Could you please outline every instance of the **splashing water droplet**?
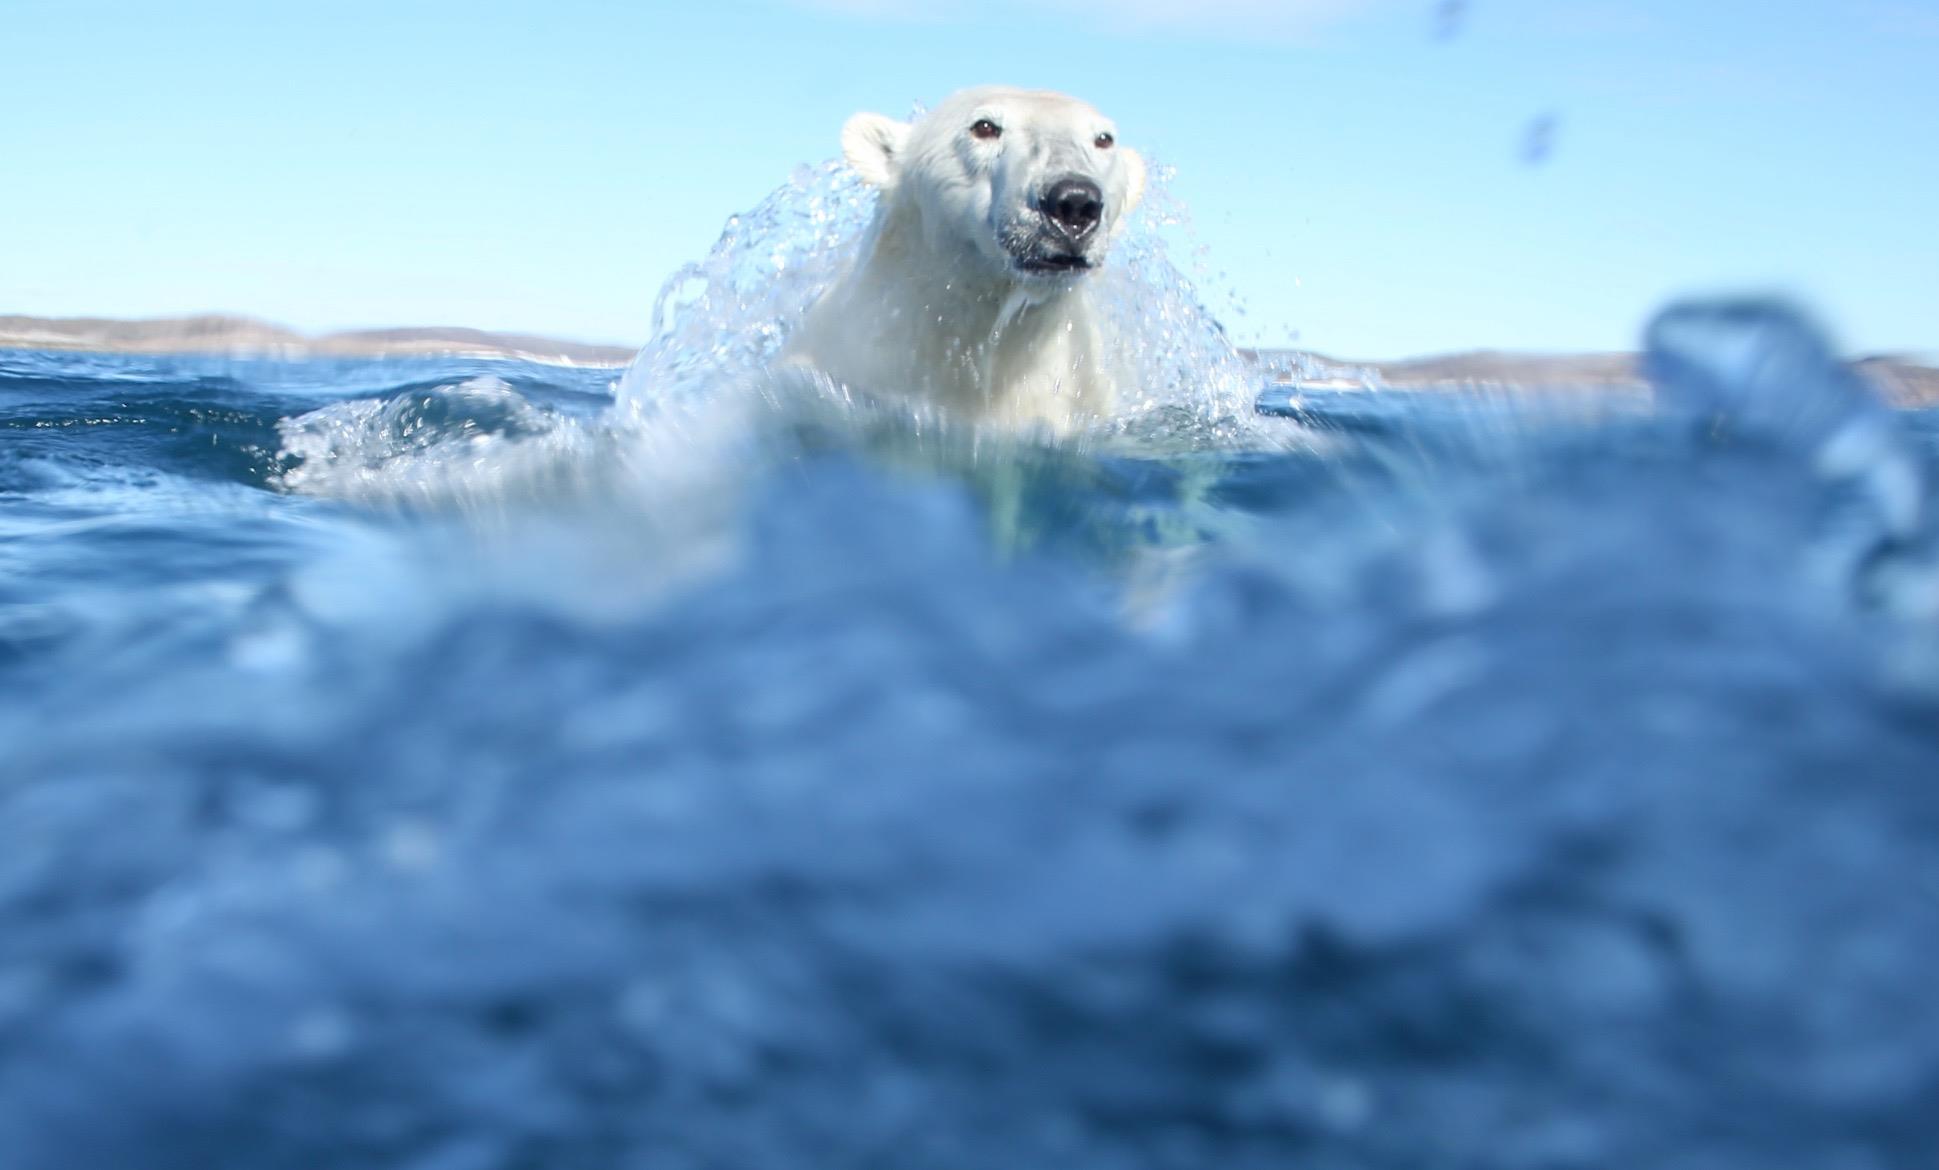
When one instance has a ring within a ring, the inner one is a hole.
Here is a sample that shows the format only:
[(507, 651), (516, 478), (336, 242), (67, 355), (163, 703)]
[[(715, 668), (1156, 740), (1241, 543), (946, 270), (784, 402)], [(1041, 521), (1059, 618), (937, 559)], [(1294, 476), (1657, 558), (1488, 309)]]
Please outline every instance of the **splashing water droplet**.
[(1798, 453), (1825, 479), (1855, 482), (1874, 508), (1889, 538), (1909, 537), (1920, 525), (1924, 485), (1919, 463), (1896, 420), (1859, 377), (1838, 360), (1821, 331), (1801, 312), (1777, 301), (1688, 301), (1661, 312), (1647, 330), (1646, 368), (1665, 407), (1685, 412), (1710, 427), (1755, 436)]

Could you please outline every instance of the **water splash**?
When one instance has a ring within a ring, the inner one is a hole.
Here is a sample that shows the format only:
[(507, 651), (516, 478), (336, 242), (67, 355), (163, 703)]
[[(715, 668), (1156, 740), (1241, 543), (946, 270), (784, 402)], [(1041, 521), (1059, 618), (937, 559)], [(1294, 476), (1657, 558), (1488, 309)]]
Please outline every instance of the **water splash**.
[(508, 445), (559, 434), (564, 422), (557, 414), (532, 405), (502, 378), (481, 377), (452, 386), (433, 388), (380, 399), (361, 399), (333, 404), (279, 423), (287, 469), (275, 478), (274, 485), (288, 491), (349, 498), (396, 494), (445, 476), (453, 463), (473, 464)]
[(635, 419), (656, 418), (672, 408), (691, 408), (733, 386), (747, 384), (774, 360), (806, 310), (848, 265), (873, 213), (875, 194), (846, 165), (833, 162), (801, 168), (751, 211), (730, 217), (708, 256), (677, 271), (663, 286), (653, 306), (653, 335), (622, 378), (617, 395), (621, 411)]
[[(611, 409), (596, 419), (577, 419), (531, 403), (495, 376), (326, 407), (284, 422), (277, 488), (307, 494), (373, 502), (448, 505), (492, 517), (520, 498), (611, 497), (614, 483), (691, 495), (692, 484), (734, 465), (754, 474), (774, 459), (744, 457), (756, 447), (785, 460), (798, 452), (798, 436), (772, 419), (777, 406), (794, 426), (809, 422), (796, 407), (822, 411), (811, 424), (843, 446), (863, 445), (893, 460), (913, 457), (924, 466), (986, 464), (996, 448), (1020, 453), (1019, 443), (957, 426), (921, 405), (857, 403), (824, 378), (771, 376), (770, 370), (809, 308), (854, 262), (874, 215), (878, 195), (843, 163), (832, 161), (800, 168), (754, 209), (731, 217), (708, 255), (672, 274), (654, 302), (652, 335), (616, 386)], [(1286, 445), (1304, 432), (1255, 415), (1257, 373), (1235, 348), (1195, 285), (1171, 261), (1166, 237), (1190, 233), (1185, 208), (1167, 189), (1173, 170), (1155, 166), (1143, 209), (1127, 225), (1095, 281), (1107, 331), (1136, 374), (1117, 414), (1078, 439), (1079, 447), (1127, 447), (1140, 453)]]
[[(741, 484), (726, 482), (746, 464), (728, 449), (742, 440), (738, 429), (700, 426), (693, 419), (651, 430), (618, 425), (608, 416), (584, 417), (534, 402), (505, 380), (487, 375), (452, 384), (416, 388), (390, 397), (339, 402), (281, 422), (283, 471), (269, 485), (288, 492), (396, 509), (421, 518), (460, 518), (462, 533), (420, 532), (427, 564), (488, 562), (495, 587), (554, 594), (582, 610), (634, 604), (728, 554)], [(551, 552), (559, 545), (598, 551), (599, 564), (569, 580), (550, 572)], [(441, 581), (440, 590), (454, 597), (471, 596), (477, 583), (461, 573)], [(457, 550), (437, 543), (454, 536)]]
[[(688, 410), (760, 379), (813, 303), (855, 260), (874, 213), (877, 195), (844, 164), (832, 161), (801, 169), (753, 210), (731, 218), (708, 256), (679, 270), (662, 288), (654, 307), (654, 334), (622, 379), (618, 395), (621, 412), (641, 422)], [(1267, 433), (1253, 419), (1256, 376), (1204, 303), (1199, 288), (1172, 263), (1165, 235), (1187, 228), (1185, 208), (1167, 189), (1174, 170), (1154, 165), (1143, 207), (1129, 221), (1096, 279), (1098, 298), (1118, 352), (1128, 355), (1137, 382), (1099, 432), (1205, 445), (1263, 441)]]
[(1230, 340), (1222, 324), (1207, 307), (1201, 289), (1172, 262), (1168, 237), (1191, 242), (1189, 211), (1170, 189), (1176, 168), (1153, 163), (1145, 201), (1116, 244), (1101, 277), (1100, 301), (1122, 352), (1129, 354), (1138, 382), (1115, 426), (1128, 433), (1151, 436), (1153, 421), (1176, 428), (1171, 437), (1210, 447), (1285, 441), (1287, 427), (1261, 428), (1253, 408), (1258, 395), (1258, 375)]
[(1659, 314), (1648, 328), (1646, 364), (1665, 406), (1686, 411), (1712, 427), (1754, 435), (1808, 458), (1815, 470), (1829, 480), (1854, 482), (1874, 509), (1884, 533), (1896, 539), (1910, 535), (1920, 525), (1924, 488), (1919, 462), (1896, 419), (1859, 376), (1837, 359), (1824, 335), (1801, 311), (1779, 302), (1757, 300), (1677, 303)]

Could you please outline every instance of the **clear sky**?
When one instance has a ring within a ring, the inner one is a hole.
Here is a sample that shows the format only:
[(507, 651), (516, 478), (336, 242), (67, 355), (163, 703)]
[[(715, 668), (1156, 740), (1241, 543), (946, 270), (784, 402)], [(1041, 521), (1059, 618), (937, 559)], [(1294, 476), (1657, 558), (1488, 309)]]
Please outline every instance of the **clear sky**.
[[(834, 156), (842, 119), (861, 108), (900, 114), (964, 85), (997, 82), (1067, 90), (1115, 117), (1124, 141), (1174, 169), (1213, 283), (1230, 289), (1246, 309), (1227, 323), (1241, 339), (1372, 358), (1481, 347), (1573, 350), (1629, 347), (1652, 306), (1683, 290), (1783, 290), (1817, 307), (1854, 351), (1939, 349), (1939, 0), (1467, 0), (1452, 23), (1438, 0), (988, 0), (946, 5), (863, 0), (716, 0), (663, 5), (615, 0), (4, 0), (0, 14), (0, 313), (133, 316), (225, 309), (308, 328), (451, 323), (638, 343), (660, 281), (802, 163)], [(1546, 118), (1547, 158), (1526, 157)]]

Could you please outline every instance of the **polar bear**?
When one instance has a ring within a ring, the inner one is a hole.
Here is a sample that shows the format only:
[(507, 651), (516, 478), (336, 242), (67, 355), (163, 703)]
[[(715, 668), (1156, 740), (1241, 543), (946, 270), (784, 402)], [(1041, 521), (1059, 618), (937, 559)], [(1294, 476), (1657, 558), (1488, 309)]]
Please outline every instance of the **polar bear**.
[(949, 418), (1062, 433), (1110, 412), (1123, 377), (1106, 342), (1089, 278), (1143, 192), (1146, 168), (1137, 153), (1118, 145), (1116, 126), (1090, 105), (1059, 93), (987, 86), (955, 93), (913, 124), (866, 112), (849, 119), (841, 134), (845, 159), (865, 181), (880, 189), (879, 205), (855, 263), (813, 305), (782, 354), (787, 363), (810, 366), (846, 389), (875, 399), (911, 399), (933, 406)]

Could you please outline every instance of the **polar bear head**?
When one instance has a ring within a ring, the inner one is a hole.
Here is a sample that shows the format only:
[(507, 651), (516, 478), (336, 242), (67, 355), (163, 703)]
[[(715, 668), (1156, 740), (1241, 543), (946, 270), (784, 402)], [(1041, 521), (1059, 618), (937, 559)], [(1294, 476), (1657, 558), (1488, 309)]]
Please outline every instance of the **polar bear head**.
[(1142, 195), (1146, 170), (1138, 154), (1117, 144), (1114, 124), (1088, 104), (1058, 93), (987, 86), (955, 93), (912, 124), (877, 114), (857, 114), (846, 123), (841, 137), (845, 158), (864, 180), (882, 189), (886, 213), (915, 215), (927, 244), (953, 260), (980, 263), (990, 275), (1014, 282), (1052, 286), (1073, 283), (1102, 261), (1110, 240)]

